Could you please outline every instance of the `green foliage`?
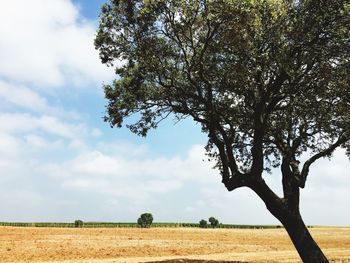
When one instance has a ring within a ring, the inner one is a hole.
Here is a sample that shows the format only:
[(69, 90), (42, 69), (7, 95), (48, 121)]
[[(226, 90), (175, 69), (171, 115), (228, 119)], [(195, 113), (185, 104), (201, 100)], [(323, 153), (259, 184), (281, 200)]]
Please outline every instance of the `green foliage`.
[(153, 217), (151, 213), (144, 213), (138, 218), (137, 223), (141, 228), (150, 228), (152, 224), (153, 220)]
[(82, 228), (84, 224), (82, 220), (75, 220), (74, 225), (76, 228)]
[(216, 228), (219, 224), (219, 222), (216, 218), (212, 217), (211, 216), (208, 220), (210, 223), (212, 228)]
[(203, 219), (201, 221), (200, 219), (199, 226), (201, 228), (207, 228), (207, 221)]
[[(290, 166), (300, 187), (304, 187), (310, 165), (319, 158), (330, 156), (336, 147), (349, 147), (350, 119), (349, 113), (350, 53), (350, 14), (348, 1), (320, 1), (310, 0), (300, 1), (264, 0), (260, 1), (224, 0), (210, 0), (132, 1), (123, 0), (110, 2), (102, 8), (99, 27), (94, 44), (99, 51), (102, 62), (115, 67), (118, 78), (111, 84), (105, 86), (105, 95), (108, 100), (106, 120), (113, 126), (120, 127), (126, 118), (134, 114), (141, 117), (137, 122), (125, 124), (136, 134), (146, 136), (149, 129), (156, 128), (160, 121), (169, 116), (179, 119), (190, 117), (201, 124), (203, 131), (209, 135), (207, 149), (209, 156), (214, 159), (224, 178), (223, 182), (229, 189), (248, 184), (253, 173), (260, 177), (263, 170), (269, 171), (273, 167), (281, 166), (283, 159)], [(301, 153), (314, 153), (304, 166), (299, 166)]]

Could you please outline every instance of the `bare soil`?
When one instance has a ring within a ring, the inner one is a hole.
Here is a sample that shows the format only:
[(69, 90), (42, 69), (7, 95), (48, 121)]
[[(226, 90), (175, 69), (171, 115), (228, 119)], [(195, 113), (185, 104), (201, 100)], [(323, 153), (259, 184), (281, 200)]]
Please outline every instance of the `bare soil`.
[[(260, 262), (301, 262), (298, 255), (284, 229), (207, 229), (185, 228), (153, 228), (149, 229), (129, 228), (98, 228), (94, 229), (88, 228), (77, 229), (65, 228), (36, 228), (0, 227), (0, 263), (14, 262), (43, 263), (96, 263), (167, 262), (172, 263), (189, 262), (193, 263), (226, 262)], [(333, 262), (345, 262), (350, 263), (350, 228), (311, 228), (311, 233), (329, 259)]]

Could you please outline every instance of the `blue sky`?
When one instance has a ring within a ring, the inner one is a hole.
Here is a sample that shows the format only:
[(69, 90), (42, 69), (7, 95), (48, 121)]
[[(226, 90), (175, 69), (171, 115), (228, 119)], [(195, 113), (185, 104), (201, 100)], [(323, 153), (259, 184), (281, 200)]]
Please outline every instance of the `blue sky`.
[[(105, 109), (102, 87), (102, 83), (107, 83), (113, 79), (113, 70), (101, 65), (93, 45), (93, 40), (98, 22), (98, 9), (104, 1), (62, 0), (12, 0), (2, 2), (0, 10), (0, 197), (0, 221), (72, 221), (79, 218), (86, 221), (135, 221), (141, 212), (152, 212), (156, 221), (172, 221), (195, 222), (213, 216), (225, 223), (273, 224), (277, 222), (268, 212), (261, 201), (250, 190), (242, 189), (229, 193), (220, 182), (219, 173), (211, 168), (212, 164), (203, 161), (206, 136), (200, 132), (200, 128), (189, 119), (175, 125), (172, 119), (166, 121), (146, 138), (140, 138), (132, 134), (126, 129), (111, 129), (102, 119)], [(337, 151), (331, 163), (325, 159), (313, 168), (306, 189), (302, 191), (302, 212), (307, 224), (348, 225), (350, 214), (348, 207), (350, 195), (349, 163), (343, 151)], [(280, 175), (276, 172), (266, 177), (266, 181), (280, 194)]]

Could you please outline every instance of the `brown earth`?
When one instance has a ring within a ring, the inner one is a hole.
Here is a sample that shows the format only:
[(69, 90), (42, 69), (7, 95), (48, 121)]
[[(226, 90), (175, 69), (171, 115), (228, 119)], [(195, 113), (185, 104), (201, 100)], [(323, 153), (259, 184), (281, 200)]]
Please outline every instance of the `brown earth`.
[[(149, 229), (129, 228), (98, 228), (94, 229), (84, 228), (80, 229), (58, 228), (32, 228), (0, 227), (0, 262), (4, 263), (13, 262), (19, 263), (23, 262), (70, 263), (93, 263), (170, 262), (174, 263), (187, 262), (195, 263), (224, 262), (300, 262), (299, 258), (284, 229), (207, 229), (185, 228), (153, 228)], [(311, 232), (329, 259), (333, 262), (350, 262), (350, 228), (312, 228)]]

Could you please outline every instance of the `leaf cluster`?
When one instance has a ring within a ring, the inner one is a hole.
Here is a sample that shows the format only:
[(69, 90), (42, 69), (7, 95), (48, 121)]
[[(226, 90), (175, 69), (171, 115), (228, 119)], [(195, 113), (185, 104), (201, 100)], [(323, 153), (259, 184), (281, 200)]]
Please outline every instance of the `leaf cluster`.
[(105, 94), (108, 102), (105, 120), (113, 126), (121, 127), (125, 119), (132, 115), (140, 116), (137, 122), (127, 125), (132, 132), (145, 137), (149, 130), (157, 127), (162, 120), (170, 116), (180, 119), (188, 117), (201, 124), (203, 132), (208, 134), (207, 153), (214, 158), (225, 179), (241, 174), (257, 172), (279, 166), (284, 159), (295, 173), (299, 175), (299, 158), (302, 153), (309, 152), (315, 154), (303, 168), (306, 174), (311, 163), (321, 157), (329, 156), (338, 146), (347, 147), (350, 154), (350, 87), (350, 2), (343, 0), (326, 1), (322, 0), (172, 0), (168, 1), (154, 0), (114, 0), (103, 6), (100, 18), (100, 25), (94, 42), (103, 63), (115, 67), (118, 77), (113, 83), (105, 86)]
[(153, 215), (150, 213), (144, 213), (138, 218), (137, 223), (141, 228), (150, 228), (152, 224), (153, 220)]

